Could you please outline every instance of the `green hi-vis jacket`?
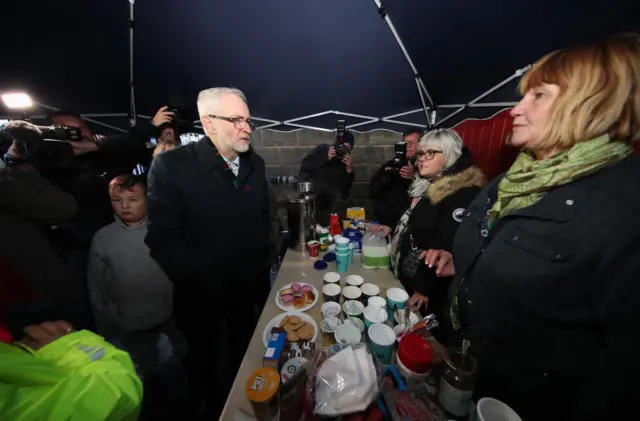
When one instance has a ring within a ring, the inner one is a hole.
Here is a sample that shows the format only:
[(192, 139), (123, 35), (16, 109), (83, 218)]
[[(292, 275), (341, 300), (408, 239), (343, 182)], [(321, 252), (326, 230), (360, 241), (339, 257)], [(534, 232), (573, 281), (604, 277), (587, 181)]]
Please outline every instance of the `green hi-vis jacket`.
[(113, 347), (102, 338), (88, 331), (80, 331), (62, 337), (36, 351), (0, 343), (0, 420), (25, 421), (60, 421), (137, 420), (143, 391), (142, 384), (127, 353)]

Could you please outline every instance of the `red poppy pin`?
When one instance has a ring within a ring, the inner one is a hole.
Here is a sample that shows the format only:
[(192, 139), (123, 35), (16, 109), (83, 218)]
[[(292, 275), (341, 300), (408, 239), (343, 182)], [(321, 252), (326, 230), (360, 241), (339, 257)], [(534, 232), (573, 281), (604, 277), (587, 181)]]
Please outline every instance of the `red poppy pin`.
[(248, 185), (246, 185), (245, 188), (248, 192), (250, 190), (250, 186)]

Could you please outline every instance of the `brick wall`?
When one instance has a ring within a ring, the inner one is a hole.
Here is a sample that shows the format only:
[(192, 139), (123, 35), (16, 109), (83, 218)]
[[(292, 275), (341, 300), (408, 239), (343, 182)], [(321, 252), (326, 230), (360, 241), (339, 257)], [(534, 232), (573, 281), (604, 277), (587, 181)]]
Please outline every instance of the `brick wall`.
[[(255, 132), (252, 137), (252, 144), (256, 152), (265, 160), (267, 176), (289, 176), (298, 174), (301, 159), (318, 144), (334, 142), (335, 134), (308, 130), (301, 130), (290, 132), (281, 132), (266, 129)], [(354, 164), (355, 178), (351, 191), (350, 197), (345, 203), (350, 206), (363, 206), (371, 211), (371, 202), (368, 198), (368, 185), (370, 180), (383, 163), (391, 159), (393, 152), (393, 145), (402, 139), (401, 134), (383, 130), (366, 133), (354, 133), (355, 139), (355, 147), (352, 154)], [(293, 186), (279, 185), (276, 189), (279, 206), (279, 216), (286, 229), (286, 197), (294, 193)]]

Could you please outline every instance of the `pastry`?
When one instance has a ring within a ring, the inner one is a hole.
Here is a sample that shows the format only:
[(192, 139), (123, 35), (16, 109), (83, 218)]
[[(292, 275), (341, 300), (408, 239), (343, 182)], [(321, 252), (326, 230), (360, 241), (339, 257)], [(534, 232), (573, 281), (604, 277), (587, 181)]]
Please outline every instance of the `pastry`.
[(288, 323), (296, 325), (303, 321), (297, 316), (290, 316), (288, 320)]
[(300, 339), (296, 333), (292, 331), (287, 333), (287, 340), (290, 342), (296, 342)]
[(288, 323), (291, 316), (285, 316), (281, 321), (279, 325), (280, 328), (283, 328)]

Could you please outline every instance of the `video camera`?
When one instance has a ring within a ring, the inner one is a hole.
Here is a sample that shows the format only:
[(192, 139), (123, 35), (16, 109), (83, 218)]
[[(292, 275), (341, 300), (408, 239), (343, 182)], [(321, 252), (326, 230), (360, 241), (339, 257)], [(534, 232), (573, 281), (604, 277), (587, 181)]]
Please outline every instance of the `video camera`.
[(398, 170), (408, 164), (406, 146), (406, 142), (401, 141), (394, 144), (394, 156), (392, 159), (391, 168)]
[(20, 160), (31, 164), (40, 169), (65, 168), (75, 165), (75, 156), (72, 146), (69, 142), (78, 142), (83, 140), (82, 134), (78, 128), (65, 126), (36, 126), (24, 121), (12, 121), (5, 124), (0, 131), (0, 152), (4, 155), (15, 141)]
[(345, 120), (337, 120), (337, 129), (336, 140), (334, 146), (336, 153), (336, 158), (340, 160), (349, 153), (349, 148), (345, 145), (346, 122)]

